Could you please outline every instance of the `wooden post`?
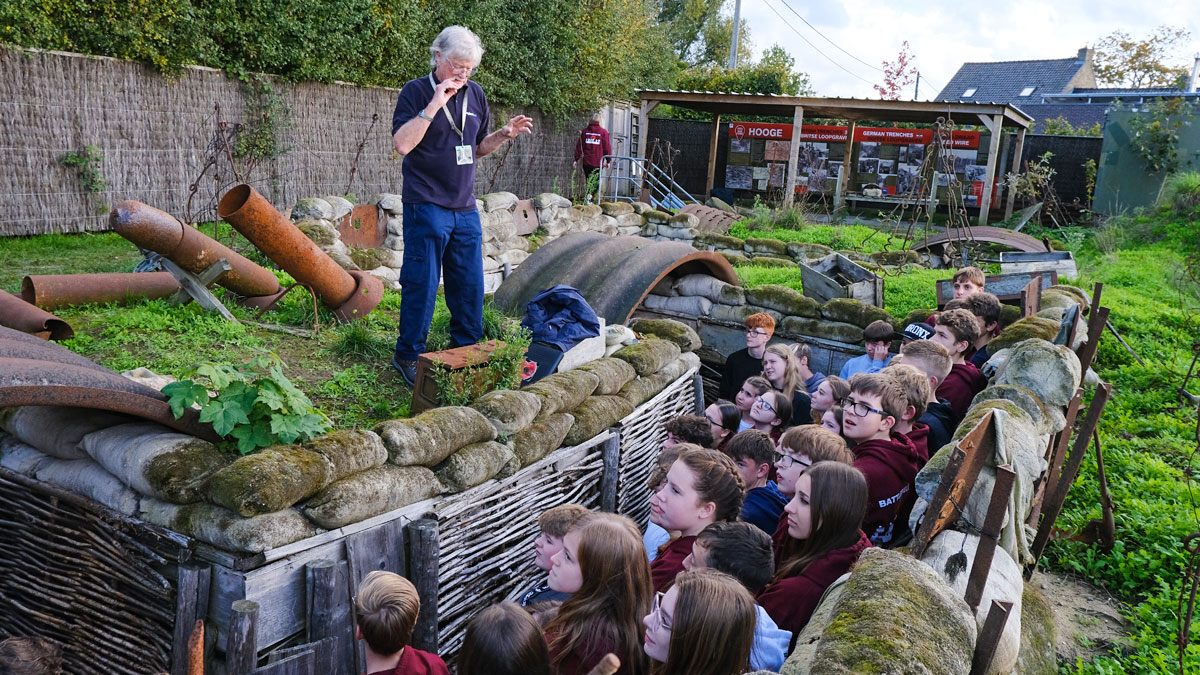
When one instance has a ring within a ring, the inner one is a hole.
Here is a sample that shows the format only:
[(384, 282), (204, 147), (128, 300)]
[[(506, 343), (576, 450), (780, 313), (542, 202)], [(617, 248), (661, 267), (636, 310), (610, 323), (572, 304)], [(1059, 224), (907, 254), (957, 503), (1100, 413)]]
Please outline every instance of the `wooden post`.
[(721, 114), (714, 114), (710, 137), (710, 145), (708, 157), (707, 173), (705, 193), (707, 198), (711, 198), (715, 180), (715, 168), (720, 138), (719, 132), (720, 128)]
[(188, 655), (191, 635), (197, 620), (202, 620), (207, 617), (211, 570), (208, 566), (180, 565), (177, 576), (176, 617), (172, 645), (171, 675), (186, 675), (188, 666)]
[[(349, 567), (350, 589), (350, 597), (355, 598), (358, 589), (366, 575), (375, 570), (389, 571), (404, 576), (407, 572), (405, 553), (403, 523), (399, 518), (377, 527), (348, 536), (345, 540), (346, 557)], [(362, 641), (356, 641), (357, 673), (366, 673), (365, 654), (365, 646)]]
[(978, 223), (981, 227), (987, 225), (991, 206), (992, 190), (995, 182), (997, 163), (1003, 119), (1003, 115), (996, 115), (992, 118), (991, 131), (983, 192), (980, 198), (980, 212)]
[(602, 447), (603, 470), (600, 482), (600, 509), (607, 512), (615, 513), (617, 509), (617, 496), (619, 484), (620, 445), (621, 441), (620, 428), (616, 427), (612, 436), (603, 442)]
[(226, 672), (230, 675), (250, 675), (257, 666), (257, 646), (256, 627), (259, 604), (248, 600), (236, 600), (232, 604), (226, 647)]
[[(1008, 153), (1011, 143), (1011, 133), (1007, 133), (1002, 136), (998, 160), (998, 168), (996, 178), (998, 182), (1002, 185), (1008, 172)], [(1004, 219), (1007, 220), (1012, 214), (1005, 213)]]
[(803, 119), (803, 106), (797, 105), (794, 110), (792, 141), (790, 146), (787, 178), (783, 206), (788, 207), (792, 205), (794, 201), (796, 188), (798, 181), (798, 159)]
[[(1022, 155), (1026, 129), (1022, 128), (1017, 131), (1016, 143), (1014, 148), (1013, 173), (1020, 174), (1023, 170)], [(1005, 220), (1011, 218), (1013, 210), (1015, 198), (1015, 191), (1009, 190), (1006, 197), (1005, 214)]]
[(405, 535), (408, 546), (409, 578), (417, 589), (421, 601), (421, 605), (412, 639), (413, 646), (421, 650), (437, 654), (439, 637), (437, 611), (439, 592), (439, 584), (438, 579), (440, 550), (437, 519), (430, 517), (414, 520), (406, 526)]
[(841, 182), (841, 194), (843, 198), (848, 192), (855, 167), (853, 163), (853, 141), (856, 130), (857, 120), (849, 120), (847, 131), (847, 140), (845, 141), (843, 163), (841, 172), (845, 178)]
[(307, 607), (306, 632), (308, 642), (316, 642), (328, 638), (332, 638), (332, 648), (325, 649), (316, 655), (319, 672), (337, 675), (350, 675), (355, 667), (355, 662), (347, 565), (345, 561), (317, 560), (306, 564)]
[(646, 149), (648, 137), (648, 124), (649, 116), (652, 111), (660, 102), (652, 100), (642, 100), (639, 112), (639, 125), (638, 152), (637, 157), (642, 158), (646, 158)]

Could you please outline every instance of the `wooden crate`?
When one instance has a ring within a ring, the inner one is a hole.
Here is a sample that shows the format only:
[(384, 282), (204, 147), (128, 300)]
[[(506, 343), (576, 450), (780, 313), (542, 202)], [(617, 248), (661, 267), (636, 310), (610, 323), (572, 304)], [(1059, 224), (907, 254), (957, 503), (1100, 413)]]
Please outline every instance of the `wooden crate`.
[(1005, 273), (1038, 272), (1054, 272), (1058, 275), (1069, 278), (1077, 277), (1077, 270), (1073, 255), (1070, 251), (1030, 252), (1013, 252), (1005, 251), (1000, 253), (1001, 272)]
[(440, 364), (449, 370), (454, 377), (473, 377), (477, 379), (482, 376), (482, 372), (474, 369), (488, 361), (492, 353), (506, 344), (498, 339), (481, 343), (437, 352), (420, 354), (410, 410), (410, 414), (414, 415), (440, 405), (438, 384), (432, 374), (435, 366)]
[(852, 298), (864, 303), (882, 307), (884, 303), (884, 280), (870, 271), (838, 253), (832, 253), (808, 264), (800, 263), (803, 294), (820, 302), (836, 298)]
[[(986, 275), (985, 280), (987, 292), (994, 294), (1004, 304), (1017, 304), (1022, 298), (1022, 294), (1027, 292), (1027, 288), (1031, 281), (1037, 281), (1036, 287), (1040, 291), (1058, 283), (1058, 275), (1056, 271), (1052, 270), (1044, 272), (1025, 272), (995, 275)], [(953, 279), (946, 279), (937, 281), (937, 306), (940, 311), (953, 297)]]

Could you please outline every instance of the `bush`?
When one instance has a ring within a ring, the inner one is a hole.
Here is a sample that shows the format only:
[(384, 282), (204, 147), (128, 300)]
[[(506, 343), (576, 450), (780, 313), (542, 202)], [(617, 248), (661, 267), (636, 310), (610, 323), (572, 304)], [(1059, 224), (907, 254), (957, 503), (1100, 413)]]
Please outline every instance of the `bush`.
[(1167, 179), (1164, 184), (1158, 200), (1158, 205), (1168, 207), (1174, 213), (1187, 216), (1195, 216), (1197, 207), (1200, 207), (1200, 172), (1192, 171), (1174, 174)]

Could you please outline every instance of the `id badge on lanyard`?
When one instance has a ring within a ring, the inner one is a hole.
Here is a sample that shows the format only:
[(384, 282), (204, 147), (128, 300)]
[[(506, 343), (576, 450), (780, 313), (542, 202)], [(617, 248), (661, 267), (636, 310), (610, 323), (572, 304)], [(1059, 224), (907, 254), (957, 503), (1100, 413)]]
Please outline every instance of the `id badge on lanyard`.
[[(443, 104), (442, 109), (453, 131), (460, 136), (460, 145), (455, 146), (456, 163), (460, 166), (473, 164), (473, 146), (465, 143), (465, 125), (470, 96), (468, 87), (465, 93), (465, 97), (462, 106), (461, 126), (456, 126), (447, 106)], [(430, 85), (437, 89), (431, 72), (428, 77)]]

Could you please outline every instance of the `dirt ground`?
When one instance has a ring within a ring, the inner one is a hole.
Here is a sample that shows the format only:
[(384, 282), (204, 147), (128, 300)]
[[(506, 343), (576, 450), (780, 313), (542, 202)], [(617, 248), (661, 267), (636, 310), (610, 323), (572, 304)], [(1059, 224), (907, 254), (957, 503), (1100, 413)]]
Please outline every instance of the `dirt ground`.
[(1030, 582), (1048, 596), (1055, 615), (1057, 631), (1056, 649), (1058, 664), (1074, 664), (1078, 658), (1087, 663), (1096, 655), (1108, 654), (1128, 647), (1126, 624), (1119, 611), (1121, 603), (1104, 590), (1067, 575), (1039, 570)]

